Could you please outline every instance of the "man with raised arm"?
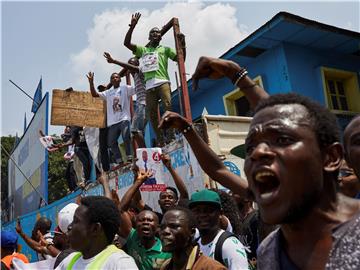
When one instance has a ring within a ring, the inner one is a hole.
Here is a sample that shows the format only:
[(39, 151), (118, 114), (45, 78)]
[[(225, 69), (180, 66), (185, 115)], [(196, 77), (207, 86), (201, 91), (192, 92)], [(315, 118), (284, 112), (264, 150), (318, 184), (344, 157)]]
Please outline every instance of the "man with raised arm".
[(139, 269), (144, 270), (160, 269), (160, 268), (164, 261), (171, 257), (171, 254), (162, 251), (162, 247), (160, 239), (156, 236), (158, 228), (159, 222), (157, 215), (153, 211), (147, 210), (143, 210), (136, 216), (135, 225), (135, 230), (132, 226), (131, 218), (128, 212), (132, 198), (147, 178), (151, 176), (150, 172), (139, 171), (137, 175), (135, 182), (124, 195), (120, 203), (121, 219), (122, 226), (119, 232), (120, 236), (126, 239), (126, 243), (124, 248), (127, 253), (134, 258)]
[[(161, 99), (162, 104), (164, 111), (171, 110), (171, 94), (170, 81), (168, 73), (168, 60), (169, 58), (174, 61), (178, 61), (176, 50), (160, 45), (161, 37), (161, 30), (157, 27), (152, 28), (149, 33), (149, 41), (148, 45), (144, 46), (133, 44), (131, 40), (133, 31), (142, 14), (136, 13), (132, 15), (131, 22), (129, 25), (129, 29), (125, 37), (124, 44), (127, 48), (133, 52), (135, 56), (141, 60), (141, 67), (143, 74), (144, 72), (146, 87), (146, 96), (147, 112), (158, 141), (161, 146), (165, 142), (161, 132), (158, 128), (158, 100)], [(185, 60), (186, 53), (185, 36), (180, 33), (178, 37), (183, 51), (184, 58)], [(173, 132), (170, 132), (169, 136), (169, 140), (173, 139)]]
[(133, 77), (135, 85), (136, 103), (136, 108), (132, 119), (131, 130), (132, 135), (138, 146), (138, 148), (146, 148), (145, 141), (144, 142), (145, 129), (147, 121), (146, 112), (146, 94), (145, 89), (144, 74), (140, 71), (139, 66), (139, 62), (138, 58), (134, 57), (130, 58), (127, 63), (123, 62), (113, 59), (110, 53), (104, 52), (104, 56), (108, 63), (116, 64), (124, 68), (119, 74), (121, 75), (123, 70), (129, 71)]
[(94, 73), (90, 71), (87, 75), (90, 87), (90, 91), (93, 97), (99, 97), (106, 101), (107, 111), (108, 140), (108, 146), (110, 147), (115, 159), (118, 164), (122, 164), (124, 162), (121, 156), (118, 144), (118, 138), (121, 134), (125, 145), (125, 149), (127, 157), (127, 161), (132, 161), (132, 156), (131, 148), (130, 127), (131, 116), (130, 111), (130, 97), (135, 94), (135, 88), (128, 85), (120, 85), (121, 79), (118, 73), (113, 73), (110, 79), (113, 86), (112, 88), (102, 92), (96, 92), (94, 85)]
[(16, 227), (15, 226), (16, 231), (22, 238), (28, 246), (37, 252), (37, 256), (38, 260), (45, 260), (51, 258), (52, 258), (47, 249), (45, 248), (39, 243), (40, 239), (38, 232), (39, 231), (43, 235), (45, 240), (49, 243), (53, 244), (53, 236), (50, 232), (50, 229), (52, 225), (52, 221), (46, 217), (42, 217), (38, 219), (33, 228), (31, 237), (30, 237), (24, 233), (21, 226), (20, 219), (17, 220)]

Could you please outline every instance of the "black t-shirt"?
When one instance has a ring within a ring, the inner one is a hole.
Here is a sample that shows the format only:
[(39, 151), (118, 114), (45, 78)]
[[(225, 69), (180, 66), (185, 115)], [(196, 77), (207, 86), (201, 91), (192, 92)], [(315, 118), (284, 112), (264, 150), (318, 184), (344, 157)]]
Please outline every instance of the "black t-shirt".
[(256, 253), (259, 242), (258, 228), (259, 226), (259, 217), (258, 210), (257, 212), (256, 210), (252, 212), (246, 217), (242, 223), (239, 235), (239, 237), (242, 243), (250, 248), (251, 252), (247, 252), (248, 259), (250, 260), (257, 257)]
[(83, 128), (78, 126), (72, 126), (71, 129), (71, 136), (72, 140), (75, 145), (75, 146), (80, 147), (87, 147), (86, 140), (85, 141), (85, 136)]

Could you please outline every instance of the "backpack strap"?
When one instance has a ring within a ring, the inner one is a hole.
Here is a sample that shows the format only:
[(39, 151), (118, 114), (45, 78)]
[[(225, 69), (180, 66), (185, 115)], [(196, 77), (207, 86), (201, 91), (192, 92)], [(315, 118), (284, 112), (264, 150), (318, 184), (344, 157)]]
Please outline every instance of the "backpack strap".
[(215, 249), (214, 255), (214, 259), (224, 265), (226, 265), (225, 264), (222, 257), (222, 247), (224, 243), (227, 238), (232, 237), (232, 236), (237, 238), (236, 235), (230, 232), (226, 231), (224, 231), (220, 236), (216, 244)]

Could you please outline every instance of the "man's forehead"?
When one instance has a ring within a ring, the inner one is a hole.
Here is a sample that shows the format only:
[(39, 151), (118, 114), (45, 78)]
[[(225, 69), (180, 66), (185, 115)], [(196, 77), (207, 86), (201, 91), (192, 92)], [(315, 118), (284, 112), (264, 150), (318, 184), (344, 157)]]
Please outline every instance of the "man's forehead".
[(303, 105), (299, 104), (281, 104), (268, 107), (265, 108), (256, 113), (250, 125), (250, 129), (257, 127), (277, 126), (292, 127), (295, 125), (310, 125), (309, 113)]
[(184, 212), (177, 210), (169, 210), (171, 211), (167, 211), (164, 216), (163, 219), (166, 219), (167, 222), (172, 222), (177, 223), (185, 221), (187, 221), (186, 217)]
[(174, 196), (175, 194), (176, 193), (172, 190), (170, 189), (166, 189), (163, 191), (161, 191), (160, 196), (165, 195), (170, 195)]
[(157, 27), (155, 27), (151, 29), (150, 32), (150, 33), (154, 32), (158, 32), (161, 30)]
[(147, 216), (145, 217), (151, 217), (149, 216), (153, 217), (157, 215), (153, 212), (149, 210), (145, 210), (141, 211), (138, 215), (139, 217), (143, 217)]

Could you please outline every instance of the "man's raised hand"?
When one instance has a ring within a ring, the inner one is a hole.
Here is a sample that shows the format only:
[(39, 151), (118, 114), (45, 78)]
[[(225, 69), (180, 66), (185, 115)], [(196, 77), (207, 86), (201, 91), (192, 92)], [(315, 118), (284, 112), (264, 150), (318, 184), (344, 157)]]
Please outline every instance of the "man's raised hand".
[(141, 184), (145, 182), (146, 180), (152, 176), (153, 176), (153, 172), (150, 170), (149, 170), (145, 172), (144, 170), (140, 170), (138, 173), (137, 177), (135, 181)]
[(21, 234), (22, 232), (22, 227), (20, 221), (20, 220), (21, 219), (17, 218), (16, 226), (15, 229), (18, 234)]
[(132, 14), (131, 23), (128, 25), (131, 27), (135, 27), (138, 21), (141, 16), (141, 13), (137, 12), (138, 13)]
[(198, 81), (203, 78), (216, 79), (227, 77), (232, 80), (236, 75), (237, 72), (241, 70), (239, 65), (232, 61), (210, 57), (202, 56), (199, 60), (195, 71), (192, 77), (193, 82), (192, 87), (194, 91), (198, 89)]
[(187, 127), (191, 125), (191, 123), (187, 121), (188, 120), (177, 113), (169, 111), (166, 111), (163, 115), (160, 121), (158, 128), (165, 129), (171, 128), (175, 128), (182, 131), (183, 130)]
[(171, 166), (171, 159), (170, 155), (166, 154), (161, 154), (161, 159), (165, 167), (166, 166), (168, 168), (172, 167)]
[(90, 83), (93, 83), (94, 79), (94, 72), (90, 72), (92, 71), (88, 72), (88, 74), (86, 75)]
[(114, 60), (108, 52), (104, 52), (103, 56), (105, 57), (108, 63), (114, 63)]

